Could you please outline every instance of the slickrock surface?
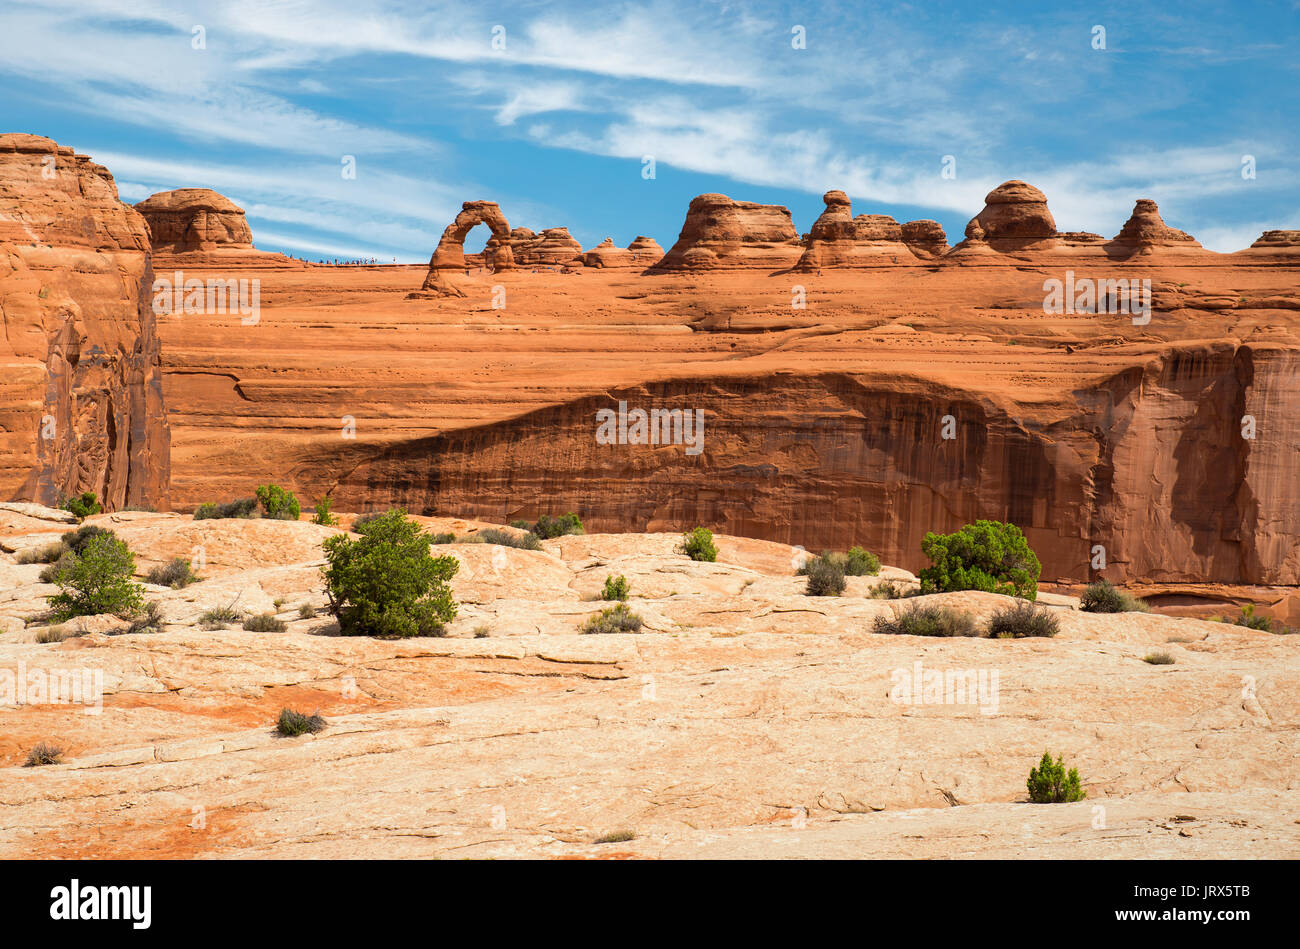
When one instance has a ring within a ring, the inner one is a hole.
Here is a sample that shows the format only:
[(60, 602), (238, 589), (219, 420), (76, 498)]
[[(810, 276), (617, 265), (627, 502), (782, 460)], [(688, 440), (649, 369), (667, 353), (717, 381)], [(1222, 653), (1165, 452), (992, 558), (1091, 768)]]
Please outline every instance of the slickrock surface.
[(705, 271), (719, 269), (754, 268), (778, 269), (792, 267), (804, 252), (788, 208), (734, 200), (722, 194), (702, 194), (691, 200), (682, 229), (676, 242), (653, 269), (659, 271)]
[(0, 148), (0, 499), (56, 501), (88, 489), (115, 506), (167, 503), (169, 433), (163, 403), (158, 341), (150, 294), (153, 279), (148, 228), (142, 216), (120, 200), (110, 171), (44, 137), (3, 133)]
[[(161, 633), (114, 635), (124, 624), (109, 617), (73, 621), (86, 634), (44, 645), (21, 622), (52, 589), (0, 552), (0, 670), (102, 674), (102, 712), (48, 704), (6, 708), (0, 755), (0, 857), (1020, 857), (1300, 857), (1300, 733), (1300, 640), (1185, 617), (1080, 614), (1070, 598), (1045, 596), (1062, 623), (1059, 637), (1039, 640), (925, 639), (871, 634), (872, 617), (924, 600), (876, 600), (866, 594), (883, 578), (914, 587), (905, 570), (852, 579), (843, 598), (807, 597), (792, 568), (800, 552), (780, 544), (719, 535), (719, 563), (694, 563), (676, 551), (677, 535), (589, 535), (554, 539), (535, 552), (468, 543), (434, 548), (462, 560), (454, 586), (461, 610), (447, 637), (391, 641), (336, 636), (331, 618), (297, 619), (300, 604), (322, 605), (319, 540), (336, 531), (304, 523), (190, 520), (176, 515), (123, 514), (91, 519), (119, 531), (145, 563), (201, 545), (208, 578), (179, 591), (150, 587), (168, 622)], [(923, 670), (997, 673), (996, 704), (902, 702), (895, 685)], [(1089, 798), (1074, 806), (1025, 804), (1027, 772), (1048, 748), (1079, 769)], [(631, 608), (647, 621), (641, 635), (580, 635), (581, 622), (606, 604), (590, 599), (607, 575), (622, 573), (632, 585)], [(58, 511), (0, 509), (0, 546), (7, 550), (48, 540), (67, 527)], [(278, 609), (290, 630), (280, 634), (196, 628), (201, 609), (233, 602), (252, 612)], [(276, 738), (271, 727), (282, 706), (322, 714), (330, 725), (315, 737)], [(1007, 599), (965, 592), (928, 598), (987, 617)], [(64, 764), (21, 768), (26, 750), (42, 739), (65, 748)], [(430, 530), (472, 531), (476, 522), (422, 518)], [(1156, 667), (1141, 660), (1151, 651), (1168, 651), (1177, 662)], [(594, 840), (620, 831), (634, 839), (599, 845)]]

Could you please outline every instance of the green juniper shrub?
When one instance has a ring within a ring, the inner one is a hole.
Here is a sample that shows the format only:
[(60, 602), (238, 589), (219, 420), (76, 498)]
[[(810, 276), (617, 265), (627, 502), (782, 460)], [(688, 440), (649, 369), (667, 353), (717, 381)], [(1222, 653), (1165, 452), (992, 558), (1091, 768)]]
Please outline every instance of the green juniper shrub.
[(697, 527), (683, 534), (682, 550), (691, 560), (703, 562), (716, 562), (718, 552), (713, 542), (713, 533), (706, 528), (702, 527)]
[(541, 546), (538, 535), (528, 533), (521, 536), (510, 532), (492, 528), (484, 528), (475, 535), (479, 540), (479, 542), (521, 549), (540, 550)]
[(193, 520), (206, 519), (251, 519), (259, 516), (259, 501), (257, 497), (248, 497), (224, 503), (205, 502), (195, 509), (193, 516)]
[(845, 570), (843, 564), (827, 552), (818, 557), (807, 561), (802, 569), (806, 574), (807, 578), (806, 594), (810, 596), (840, 596), (846, 588)]
[(1145, 602), (1118, 588), (1104, 578), (1088, 585), (1080, 596), (1080, 610), (1087, 612), (1098, 613), (1149, 612), (1149, 607)]
[(623, 575), (616, 577), (609, 575), (606, 580), (602, 589), (600, 598), (605, 601), (627, 601), (629, 594), (629, 583)]
[(75, 556), (71, 551), (66, 551), (56, 562), (45, 566), (38, 575), (38, 579), (43, 583), (51, 584), (55, 583), (55, 578), (61, 571), (65, 571), (70, 567)]
[(116, 536), (113, 531), (95, 525), (84, 525), (74, 530), (63, 534), (60, 541), (73, 553), (80, 554), (91, 540), (98, 536)]
[(1013, 524), (987, 520), (980, 520), (948, 535), (927, 532), (921, 548), (933, 564), (920, 572), (922, 593), (974, 590), (1016, 596), (1035, 601), (1041, 565), (1019, 528)]
[(138, 611), (143, 603), (143, 587), (131, 579), (135, 569), (134, 556), (123, 542), (114, 536), (99, 535), (91, 539), (80, 554), (69, 554), (55, 566), (53, 581), (61, 591), (47, 598), (54, 618), (58, 622), (76, 616), (106, 613), (129, 614)]
[(330, 612), (337, 617), (342, 634), (393, 637), (442, 635), (457, 611), (448, 583), (457, 572), (460, 562), (453, 556), (431, 557), (431, 539), (399, 509), (380, 515), (368, 523), (358, 541), (343, 533), (323, 541), (328, 564), (323, 570)]
[(276, 729), (279, 734), (286, 737), (295, 737), (310, 733), (318, 733), (326, 727), (327, 723), (318, 713), (309, 716), (285, 707), (281, 712), (276, 725)]
[(201, 579), (193, 573), (190, 561), (183, 558), (174, 558), (166, 564), (151, 569), (146, 576), (147, 583), (179, 589)]
[(338, 522), (336, 517), (331, 513), (333, 504), (332, 499), (327, 495), (318, 500), (315, 504), (314, 513), (312, 520), (314, 524), (325, 526), (335, 526)]
[(891, 616), (886, 615), (876, 616), (873, 625), (873, 633), (884, 634), (943, 637), (977, 637), (981, 635), (970, 613), (935, 604), (916, 604)]
[(1082, 789), (1077, 769), (1071, 768), (1067, 774), (1060, 756), (1054, 763), (1049, 752), (1045, 751), (1038, 767), (1032, 768), (1027, 783), (1030, 801), (1034, 803), (1065, 803), (1081, 801), (1086, 798), (1086, 792)]
[(71, 513), (80, 520), (84, 520), (85, 518), (102, 512), (102, 507), (99, 502), (97, 496), (94, 492), (85, 492), (76, 497), (61, 500), (59, 507)]
[(872, 553), (858, 546), (853, 546), (849, 550), (845, 560), (844, 569), (845, 574), (849, 576), (875, 576), (879, 574), (881, 563), (878, 557)]
[(60, 764), (64, 753), (62, 749), (50, 743), (40, 742), (29, 751), (24, 767), (33, 767)]
[(1255, 604), (1248, 603), (1241, 609), (1237, 618), (1233, 620), (1233, 624), (1254, 630), (1268, 632), (1272, 630), (1273, 622), (1267, 617), (1255, 613)]
[(508, 522), (508, 526), (522, 531), (532, 532), (534, 524), (529, 521), (521, 519), (516, 519)]
[(561, 536), (583, 534), (584, 528), (580, 519), (576, 513), (571, 512), (560, 516), (541, 515), (532, 530), (533, 534), (542, 539), (548, 539)]
[(67, 545), (60, 541), (38, 547), (28, 548), (20, 552), (17, 556), (17, 563), (21, 565), (42, 564), (51, 564), (57, 562), (68, 550)]
[(265, 518), (296, 521), (300, 518), (301, 509), (299, 501), (293, 493), (278, 485), (272, 484), (257, 487), (256, 496), (263, 509)]
[(1013, 638), (1054, 637), (1059, 631), (1059, 619), (1051, 609), (1025, 600), (1019, 600), (1013, 604), (995, 612), (990, 621), (989, 628), (989, 635), (996, 638)]
[(265, 632), (284, 632), (287, 628), (287, 624), (272, 613), (268, 613), (253, 615), (245, 619), (242, 625), (246, 631)]
[(364, 534), (369, 525), (377, 521), (386, 514), (391, 513), (395, 511), (405, 516), (406, 513), (404, 509), (392, 508), (385, 512), (371, 512), (365, 513), (357, 517), (354, 521), (351, 530), (355, 533)]
[(616, 606), (602, 610), (599, 614), (591, 616), (582, 627), (582, 634), (592, 634), (633, 633), (639, 632), (643, 625), (643, 619), (631, 611), (626, 603), (618, 603)]

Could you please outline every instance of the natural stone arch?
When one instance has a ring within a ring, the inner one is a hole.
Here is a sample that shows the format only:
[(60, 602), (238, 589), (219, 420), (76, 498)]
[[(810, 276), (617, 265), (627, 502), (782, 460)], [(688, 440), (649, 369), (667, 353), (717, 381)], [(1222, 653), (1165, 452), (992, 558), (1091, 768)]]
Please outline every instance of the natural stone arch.
[(495, 245), (491, 258), (495, 271), (513, 269), (514, 261), (510, 243), (510, 227), (496, 202), (486, 201), (470, 201), (463, 203), (461, 211), (452, 223), (446, 227), (430, 261), (429, 270), (422, 288), (423, 292), (438, 295), (464, 296), (464, 293), (447, 280), (448, 273), (465, 271), (464, 240), (472, 228), (481, 223), (490, 227)]

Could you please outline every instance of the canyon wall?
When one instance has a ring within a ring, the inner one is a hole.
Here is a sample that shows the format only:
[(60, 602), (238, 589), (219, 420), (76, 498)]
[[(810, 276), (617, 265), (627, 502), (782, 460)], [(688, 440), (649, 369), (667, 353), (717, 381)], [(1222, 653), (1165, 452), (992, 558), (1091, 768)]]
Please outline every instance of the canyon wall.
[(140, 214), (119, 200), (112, 174), (89, 159), (38, 135), (0, 134), (0, 372), (0, 498), (55, 503), (74, 492), (93, 491), (111, 507), (166, 504), (169, 478), (169, 432), (162, 396), (159, 343), (151, 302), (152, 270), (149, 228)]
[[(1043, 562), (1045, 579), (1086, 579), (1098, 544), (1113, 575), (1159, 583), (1198, 578), (1208, 582), (1282, 584), (1300, 583), (1300, 514), (1294, 482), (1300, 443), (1300, 352), (1212, 344), (1164, 350), (1050, 406), (1025, 407), (917, 378), (887, 378), (837, 373), (696, 382), (674, 381), (624, 388), (495, 424), (402, 443), (356, 465), (340, 481), (333, 495), (344, 508), (393, 504), (424, 514), (456, 514), (498, 521), (571, 510), (580, 511), (589, 530), (680, 530), (700, 523), (726, 533), (836, 549), (860, 543), (887, 561), (915, 570), (925, 564), (919, 548), (926, 531), (949, 531), (980, 518), (1006, 519), (1022, 527)], [(596, 411), (617, 408), (620, 399), (630, 408), (700, 410), (705, 414), (703, 452), (692, 455), (685, 445), (598, 444)], [(1243, 414), (1269, 427), (1268, 438), (1242, 438)]]

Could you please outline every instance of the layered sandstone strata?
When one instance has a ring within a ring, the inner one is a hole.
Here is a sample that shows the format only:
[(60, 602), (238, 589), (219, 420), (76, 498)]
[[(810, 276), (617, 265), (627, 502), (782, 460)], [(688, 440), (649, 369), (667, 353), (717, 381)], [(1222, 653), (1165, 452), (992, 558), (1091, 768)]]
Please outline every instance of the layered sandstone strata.
[(937, 221), (926, 219), (903, 223), (901, 230), (902, 240), (916, 256), (924, 258), (940, 258), (950, 250), (946, 235), (941, 225)]
[(628, 250), (633, 254), (635, 262), (640, 265), (657, 263), (664, 255), (664, 251), (661, 245), (653, 238), (639, 235), (628, 246)]
[(585, 253), (583, 260), (587, 267), (603, 268), (634, 267), (636, 262), (630, 249), (617, 247), (613, 242), (612, 238), (607, 237), (598, 245)]
[(1038, 188), (1018, 180), (1010, 180), (1000, 185), (986, 195), (984, 208), (968, 225), (966, 237), (973, 242), (987, 244), (993, 251), (1010, 252), (1029, 250), (1049, 250), (1058, 246), (1056, 223), (1048, 207), (1046, 196)]
[(164, 408), (158, 336), (151, 307), (153, 278), (149, 230), (143, 216), (119, 200), (115, 183), (107, 169), (46, 138), (20, 134), (0, 135), (0, 424), (0, 497), (54, 502), (73, 493), (93, 491), (110, 506), (167, 504), (170, 435)]
[(1155, 253), (1203, 253), (1204, 249), (1190, 234), (1166, 225), (1154, 200), (1139, 198), (1131, 215), (1114, 239), (1107, 246), (1107, 251), (1113, 254), (1136, 255), (1149, 255)]
[(583, 258), (583, 251), (580, 243), (570, 235), (567, 227), (546, 228), (534, 239), (523, 245), (519, 250), (518, 262), (523, 265), (554, 266), (581, 265)]
[(154, 252), (179, 253), (220, 249), (253, 250), (252, 235), (243, 209), (222, 195), (209, 189), (191, 188), (158, 193), (134, 206), (141, 213), (149, 224)]
[(791, 267), (798, 261), (803, 251), (789, 210), (782, 206), (736, 201), (722, 194), (711, 193), (697, 196), (690, 203), (682, 230), (673, 246), (651, 269), (658, 271), (680, 271), (726, 269), (782, 269)]

